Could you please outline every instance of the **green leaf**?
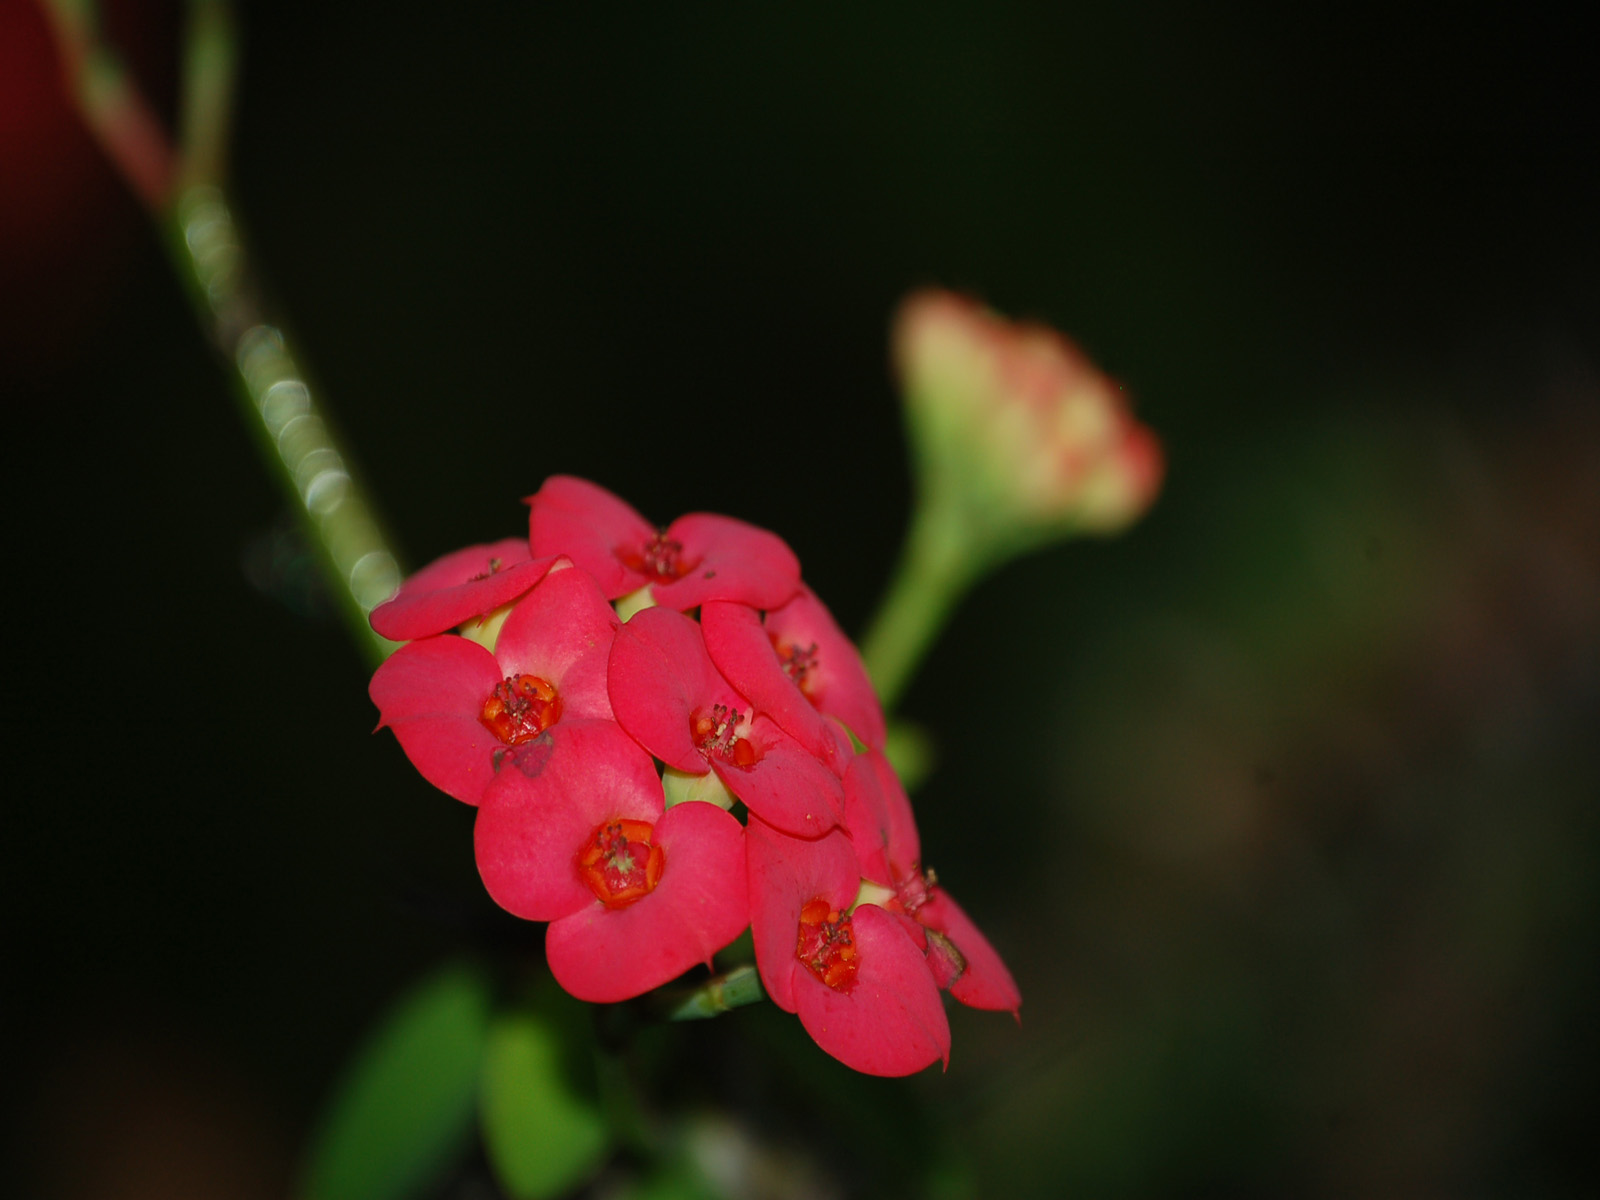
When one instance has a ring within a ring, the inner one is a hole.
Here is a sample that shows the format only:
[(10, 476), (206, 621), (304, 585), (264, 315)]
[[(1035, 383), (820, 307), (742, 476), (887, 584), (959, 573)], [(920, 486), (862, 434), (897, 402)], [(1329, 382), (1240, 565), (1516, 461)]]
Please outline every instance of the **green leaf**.
[(480, 1102), (483, 1141), (502, 1188), (515, 1200), (536, 1200), (565, 1193), (594, 1174), (606, 1154), (609, 1138), (605, 1121), (596, 1104), (574, 1086), (556, 1026), (538, 1013), (519, 1011), (498, 1016), (490, 1032), (485, 1058)]
[(724, 1193), (714, 1188), (689, 1164), (677, 1163), (653, 1174), (622, 1194), (626, 1200), (723, 1200)]
[(385, 1016), (347, 1070), (319, 1126), (303, 1192), (308, 1200), (396, 1200), (415, 1195), (436, 1178), (469, 1138), (489, 1022), (490, 987), (482, 970), (457, 964), (431, 976), (409, 990)]

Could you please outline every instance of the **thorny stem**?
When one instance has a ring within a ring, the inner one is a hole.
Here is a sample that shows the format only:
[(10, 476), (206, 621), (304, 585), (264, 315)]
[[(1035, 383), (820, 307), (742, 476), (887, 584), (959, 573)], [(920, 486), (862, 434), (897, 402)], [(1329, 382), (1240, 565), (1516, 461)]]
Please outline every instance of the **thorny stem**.
[(745, 965), (711, 978), (692, 990), (676, 989), (662, 989), (654, 999), (658, 1001), (667, 1020), (677, 1021), (710, 1018), (765, 998), (757, 970), (753, 965)]
[(68, 91), (97, 140), (159, 228), (172, 267), (184, 285), (200, 327), (230, 365), (230, 375), (250, 425), (277, 478), (292, 495), (307, 539), (317, 549), (327, 580), (354, 639), (373, 666), (395, 647), (372, 632), (366, 616), (397, 587), (401, 571), (371, 504), (323, 416), (281, 331), (266, 322), (259, 292), (250, 274), (245, 246), (222, 190), (237, 53), (230, 0), (191, 0), (183, 53), (182, 141), (178, 151), (114, 53), (101, 39), (95, 0), (37, 0), (56, 37)]
[(232, 367), (231, 374), (251, 428), (282, 484), (292, 493), (308, 541), (318, 550), (326, 576), (353, 638), (374, 667), (396, 647), (372, 631), (367, 615), (395, 591), (402, 573), (373, 510), (311, 392), (281, 330), (261, 320), (260, 299), (248, 276), (245, 251), (221, 189), (200, 184), (182, 193), (168, 231), (169, 254), (184, 280), (198, 317)]

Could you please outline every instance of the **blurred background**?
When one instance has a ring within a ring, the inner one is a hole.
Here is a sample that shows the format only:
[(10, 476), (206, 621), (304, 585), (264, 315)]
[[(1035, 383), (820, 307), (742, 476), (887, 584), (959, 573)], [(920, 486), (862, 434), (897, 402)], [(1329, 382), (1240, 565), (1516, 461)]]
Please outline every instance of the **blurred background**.
[[(660, 522), (697, 508), (731, 513), (780, 531), (847, 630), (860, 633), (886, 580), (908, 512), (909, 468), (886, 354), (889, 313), (908, 288), (937, 282), (1063, 329), (1124, 384), (1169, 451), (1170, 477), (1153, 513), (1123, 538), (1042, 552), (993, 576), (961, 609), (903, 704), (937, 743), (941, 764), (916, 798), (927, 860), (1004, 953), (1025, 995), (1021, 1022), (955, 1009), (950, 1071), (889, 1083), (839, 1069), (767, 1004), (648, 1041), (661, 1103), (705, 1112), (704, 1138), (766, 1162), (729, 1194), (1012, 1196), (1592, 1196), (1600, 773), (1600, 105), (1577, 31), (1528, 11), (1492, 19), (1372, 6), (829, 6), (796, 11), (514, 6), (466, 17), (433, 4), (339, 5), (245, 2), (232, 192), (269, 295), (411, 565), (525, 528), (520, 500), (556, 471), (593, 477)], [(469, 810), (427, 787), (375, 724), (366, 679), (151, 230), (62, 97), (43, 20), (27, 0), (0, 0), (0, 357), (13, 563), (8, 854), (8, 1195), (282, 1197), (330, 1079), (396, 990), (464, 948), (538, 946), (538, 930), (497, 914), (475, 877)], [(116, 0), (108, 24), (159, 110), (173, 111), (180, 5)], [(436, 1194), (492, 1197), (481, 1160), (459, 1165)]]

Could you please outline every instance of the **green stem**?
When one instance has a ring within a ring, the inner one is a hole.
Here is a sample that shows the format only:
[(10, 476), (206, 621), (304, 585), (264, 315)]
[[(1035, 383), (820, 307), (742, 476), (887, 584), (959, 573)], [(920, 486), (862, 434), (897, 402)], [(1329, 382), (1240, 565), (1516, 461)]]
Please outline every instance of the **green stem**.
[(228, 0), (190, 0), (182, 63), (182, 108), (179, 120), (179, 136), (181, 171), (180, 187), (185, 189), (200, 185), (220, 185), (225, 177), (227, 153), (230, 141), (238, 42), (232, 5)]
[(691, 991), (664, 989), (655, 999), (661, 1002), (665, 1018), (674, 1021), (710, 1018), (765, 998), (757, 970), (754, 966), (746, 965), (714, 977)]
[(891, 713), (915, 671), (957, 603), (982, 574), (988, 562), (961, 513), (938, 501), (943, 489), (929, 489), (932, 498), (919, 503), (890, 586), (862, 643), (862, 655), (886, 713)]
[(167, 240), (169, 258), (188, 289), (198, 320), (231, 365), (230, 373), (251, 429), (277, 477), (291, 495), (310, 544), (317, 550), (332, 592), (352, 636), (372, 666), (382, 661), (396, 646), (372, 632), (367, 616), (397, 588), (402, 573), (374, 510), (313, 395), (281, 331), (262, 320), (259, 297), (249, 277), (245, 249), (221, 190), (204, 184), (187, 190), (179, 199)]
[(185, 286), (201, 329), (224, 357), (250, 426), (275, 475), (291, 495), (309, 543), (317, 550), (332, 592), (355, 641), (374, 666), (395, 647), (372, 632), (367, 617), (398, 585), (401, 570), (372, 507), (322, 414), (281, 331), (265, 321), (261, 299), (248, 270), (246, 248), (220, 186), (225, 167), (237, 58), (235, 25), (229, 0), (192, 0), (183, 51), (182, 140), (179, 154), (113, 51), (102, 42), (94, 0), (38, 0), (55, 34), (67, 88), (96, 139), (161, 229), (170, 264)]

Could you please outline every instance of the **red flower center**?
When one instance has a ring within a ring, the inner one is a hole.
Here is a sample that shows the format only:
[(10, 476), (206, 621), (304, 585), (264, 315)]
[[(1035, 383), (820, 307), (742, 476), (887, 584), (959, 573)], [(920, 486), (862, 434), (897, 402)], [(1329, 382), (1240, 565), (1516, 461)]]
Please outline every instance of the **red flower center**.
[(824, 899), (817, 897), (802, 906), (799, 923), (796, 956), (821, 982), (837, 991), (846, 992), (853, 987), (860, 961), (853, 940), (851, 917), (835, 909)]
[(576, 863), (579, 875), (601, 901), (609, 908), (623, 908), (653, 891), (660, 879), (664, 865), (664, 852), (649, 842), (654, 827), (648, 822), (618, 819), (597, 826), (590, 839), (578, 853)]
[(682, 543), (667, 537), (665, 531), (658, 531), (639, 549), (620, 549), (616, 551), (618, 559), (630, 570), (645, 574), (658, 583), (671, 583), (687, 575), (693, 568), (693, 564), (684, 561)]
[(701, 711), (691, 719), (691, 732), (693, 741), (702, 754), (708, 757), (715, 756), (734, 766), (745, 768), (752, 766), (761, 759), (761, 752), (749, 739), (740, 737), (737, 731), (742, 715), (740, 711), (721, 704), (715, 704), (709, 712)]
[(784, 672), (799, 688), (809, 699), (816, 684), (812, 676), (818, 665), (818, 647), (815, 642), (803, 647), (795, 643), (783, 644), (775, 636), (772, 641)]
[(559, 720), (562, 705), (556, 688), (545, 680), (531, 675), (520, 674), (508, 677), (495, 686), (483, 703), (479, 716), (480, 723), (505, 745), (517, 745), (529, 741)]

